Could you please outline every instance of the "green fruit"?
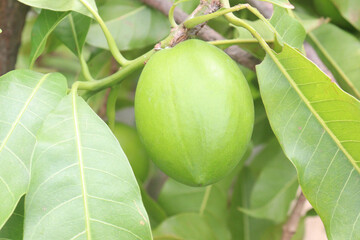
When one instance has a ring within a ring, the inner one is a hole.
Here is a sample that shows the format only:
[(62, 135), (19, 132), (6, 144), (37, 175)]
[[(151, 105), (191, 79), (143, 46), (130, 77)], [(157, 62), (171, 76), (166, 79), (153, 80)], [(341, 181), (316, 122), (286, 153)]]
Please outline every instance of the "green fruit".
[(158, 52), (148, 61), (142, 73), (137, 87), (135, 99), (135, 116), (138, 132), (150, 156), (157, 166), (171, 177), (185, 184), (196, 186), (207, 185), (218, 181), (229, 173), (237, 164), (246, 150), (252, 131), (254, 119), (254, 110), (252, 98), (247, 82), (236, 63), (221, 50), (205, 42), (198, 40), (187, 40), (170, 49), (165, 49)]
[(331, 18), (331, 22), (343, 28), (349, 29), (353, 29), (353, 28), (350, 23), (349, 24), (345, 18), (344, 18), (331, 0), (314, 0), (314, 4), (315, 8), (319, 14), (323, 16)]
[(123, 150), (129, 161), (135, 175), (137, 179), (141, 180), (142, 182), (145, 181), (149, 171), (149, 162), (147, 154), (145, 149), (135, 129), (127, 125), (120, 123), (116, 123), (115, 127), (114, 134), (118, 140)]

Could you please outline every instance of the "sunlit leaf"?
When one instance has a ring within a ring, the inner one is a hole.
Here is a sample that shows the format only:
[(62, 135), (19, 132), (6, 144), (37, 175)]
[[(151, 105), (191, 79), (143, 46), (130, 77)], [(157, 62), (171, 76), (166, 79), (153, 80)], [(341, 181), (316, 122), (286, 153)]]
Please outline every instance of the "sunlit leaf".
[(36, 135), (46, 117), (56, 106), (60, 100), (66, 93), (66, 80), (61, 74), (55, 73), (45, 75), (28, 70), (16, 70), (3, 75), (0, 79), (0, 182), (0, 229), (11, 215), (22, 195), (26, 193), (28, 187), (30, 172), (31, 159), (36, 139)]
[(286, 45), (280, 54), (268, 55), (265, 60), (257, 69), (262, 98), (272, 127), (285, 153), (297, 169), (299, 181), (305, 195), (323, 221), (329, 239), (360, 239), (360, 193), (359, 189), (360, 179), (359, 171), (360, 161), (360, 102), (344, 92), (311, 62), (297, 51)]
[(38, 135), (36, 148), (33, 159), (30, 184), (25, 206), (25, 222), (24, 239), (74, 239), (78, 238), (95, 239), (151, 239), (151, 233), (149, 221), (141, 200), (140, 191), (129, 163), (118, 142), (107, 126), (91, 109), (83, 99), (72, 93), (62, 99), (58, 106), (46, 119)]

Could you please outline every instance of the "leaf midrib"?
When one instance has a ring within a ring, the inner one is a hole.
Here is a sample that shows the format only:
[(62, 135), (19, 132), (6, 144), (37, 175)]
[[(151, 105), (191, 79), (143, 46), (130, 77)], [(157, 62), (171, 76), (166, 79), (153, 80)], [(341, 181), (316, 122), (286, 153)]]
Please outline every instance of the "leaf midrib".
[[(320, 116), (315, 110), (310, 103), (307, 98), (301, 91), (294, 80), (286, 70), (286, 69), (282, 64), (275, 54), (273, 54), (272, 50), (267, 52), (271, 58), (278, 67), (281, 72), (286, 78), (295, 91), (296, 91), (300, 98), (306, 105), (312, 114), (313, 114), (324, 129), (330, 136), (332, 139), (342, 151), (346, 156), (349, 160), (350, 162), (357, 171), (360, 172), (360, 167), (355, 164), (355, 160), (348, 152), (337, 138), (335, 135), (329, 128)], [(285, 44), (288, 48), (292, 50), (292, 48), (286, 44)], [(315, 64), (313, 65), (321, 71)], [(343, 91), (342, 89), (339, 90)], [(348, 96), (352, 97), (351, 95)], [(303, 57), (302, 54), (301, 57)]]
[(84, 207), (86, 235), (88, 240), (91, 240), (90, 227), (90, 219), (88, 205), (87, 192), (85, 180), (84, 168), (83, 155), (82, 156), (81, 141), (79, 128), (78, 121), (77, 108), (76, 101), (77, 95), (76, 91), (72, 91), (72, 103), (73, 111), (74, 125), (76, 141), (76, 145), (78, 154), (79, 166), (81, 180), (81, 184), (83, 199)]

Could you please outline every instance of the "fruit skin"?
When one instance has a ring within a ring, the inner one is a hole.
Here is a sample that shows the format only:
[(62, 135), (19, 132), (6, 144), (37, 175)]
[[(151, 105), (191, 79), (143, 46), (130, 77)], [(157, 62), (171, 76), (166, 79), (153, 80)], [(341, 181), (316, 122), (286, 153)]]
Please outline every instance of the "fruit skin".
[(183, 183), (194, 186), (204, 186), (218, 181), (225, 176), (237, 165), (245, 151), (250, 140), (254, 121), (254, 108), (251, 94), (246, 80), (236, 63), (222, 51), (211, 45), (199, 40), (187, 40), (170, 49), (165, 49), (158, 52), (148, 61), (142, 73), (136, 90), (135, 101), (135, 116), (138, 132), (151, 158), (158, 167), (171, 177)]
[(331, 18), (331, 22), (343, 28), (347, 29), (352, 30), (353, 28), (349, 22), (344, 18), (331, 0), (314, 0), (314, 4), (315, 8), (319, 14), (323, 16)]
[(119, 122), (115, 124), (114, 134), (118, 140), (124, 152), (127, 157), (135, 175), (141, 182), (145, 181), (149, 171), (149, 162), (147, 154), (145, 149), (137, 133), (136, 129), (132, 127)]

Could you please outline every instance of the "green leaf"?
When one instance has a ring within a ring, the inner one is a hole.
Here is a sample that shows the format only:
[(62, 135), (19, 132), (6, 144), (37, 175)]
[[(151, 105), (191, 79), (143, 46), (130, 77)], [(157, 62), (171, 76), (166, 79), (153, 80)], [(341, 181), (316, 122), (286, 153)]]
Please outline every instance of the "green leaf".
[(354, 0), (330, 0), (338, 9), (343, 17), (348, 21), (358, 30), (360, 30), (360, 5), (358, 0), (352, 1)]
[(46, 42), (49, 36), (58, 24), (67, 16), (69, 12), (58, 12), (47, 10), (42, 10), (35, 23), (32, 30), (31, 37), (32, 35), (31, 42), (30, 64), (30, 68), (32, 68), (36, 60), (42, 53), (45, 47)]
[(75, 55), (80, 56), (86, 39), (87, 34), (90, 28), (91, 18), (81, 14), (73, 12), (67, 16), (56, 28), (54, 32), (58, 39), (64, 43)]
[(67, 11), (75, 11), (92, 17), (92, 16), (87, 8), (88, 7), (92, 9), (92, 10), (96, 12), (97, 10), (96, 3), (95, 5), (95, 0), (18, 0), (18, 1), (30, 6), (43, 9), (47, 9), (49, 10), (62, 12)]
[[(103, 18), (109, 30), (114, 37), (117, 44), (120, 50), (129, 50), (142, 48), (154, 44), (166, 36), (169, 32), (170, 26), (166, 17), (159, 12), (146, 6), (139, 1), (129, 0), (109, 0), (106, 4), (99, 9), (99, 13)], [(108, 49), (108, 45), (100, 27), (97, 23), (91, 26), (87, 39), (87, 42), (92, 45), (101, 48)]]
[(227, 214), (226, 210), (227, 202), (227, 191), (228, 187), (224, 187), (222, 182), (206, 187), (192, 187), (179, 183), (172, 179), (168, 179), (163, 188), (157, 200), (170, 217), (171, 216), (186, 212), (193, 212), (202, 215), (204, 219), (214, 232), (218, 239), (231, 239), (230, 233), (226, 226), (226, 222)]
[(325, 24), (308, 34), (308, 39), (311, 44), (316, 50), (322, 60), (331, 71), (338, 83), (343, 89), (359, 99), (360, 97), (360, 53), (355, 49), (360, 49), (360, 41), (354, 36), (332, 24)]
[(283, 8), (292, 9), (295, 7), (287, 0), (260, 0), (263, 1), (269, 2), (271, 3), (278, 6), (282, 7)]
[(183, 213), (185, 214), (180, 214), (169, 218), (165, 221), (157, 228), (153, 232), (154, 236), (154, 240), (181, 240), (185, 239), (198, 240), (219, 240), (215, 236), (210, 227), (206, 222), (203, 216), (195, 213)]
[(273, 138), (274, 138), (274, 135), (270, 126), (266, 113), (265, 109), (261, 100), (262, 99), (257, 99), (254, 101), (255, 113), (255, 117), (254, 128), (252, 137), (252, 141), (255, 146), (262, 144), (268, 141)]
[(24, 214), (24, 197), (22, 197), (19, 202), (15, 210), (12, 215), (1, 230), (0, 231), (0, 239), (3, 240), (11, 239), (12, 240), (22, 240), (23, 238), (23, 234)]
[(36, 140), (36, 135), (47, 115), (53, 110), (60, 100), (66, 93), (66, 80), (62, 75), (55, 73), (45, 75), (28, 70), (16, 70), (8, 73), (0, 77), (0, 182), (0, 197), (1, 201), (0, 208), (0, 229), (11, 215), (22, 195), (26, 193), (29, 184), (31, 158)]
[(288, 14), (287, 10), (279, 7), (274, 7), (274, 12), (271, 18), (270, 22), (274, 27), (277, 31), (281, 39), (277, 39), (281, 41), (281, 46), (284, 43), (296, 48), (301, 49), (302, 46), (306, 36), (306, 32), (304, 28), (300, 22), (296, 19), (292, 17)]
[(77, 238), (98, 239), (151, 239), (151, 233), (149, 221), (141, 200), (140, 191), (129, 163), (117, 140), (105, 123), (90, 108), (83, 99), (73, 93), (62, 99), (58, 106), (46, 119), (38, 135), (32, 166), (30, 186), (26, 198), (24, 239), (73, 239)]
[(257, 69), (261, 93), (271, 125), (285, 153), (297, 169), (299, 181), (304, 194), (322, 219), (329, 239), (360, 239), (360, 193), (359, 189), (360, 179), (359, 171), (360, 161), (360, 102), (344, 92), (311, 62), (297, 51), (286, 45), (280, 54), (268, 55), (264, 61)]
[[(272, 220), (273, 222), (278, 223), (284, 222), (287, 218), (287, 214), (290, 208), (290, 204), (295, 197), (298, 185), (296, 172), (292, 165), (285, 156), (276, 140), (272, 140), (266, 147), (266, 148), (257, 155), (256, 158), (261, 158), (266, 159), (265, 166), (262, 167), (260, 174), (255, 183), (251, 192), (250, 203), (249, 201), (250, 208), (241, 208), (240, 210), (249, 215), (254, 217)], [(253, 163), (259, 162), (254, 158)]]

